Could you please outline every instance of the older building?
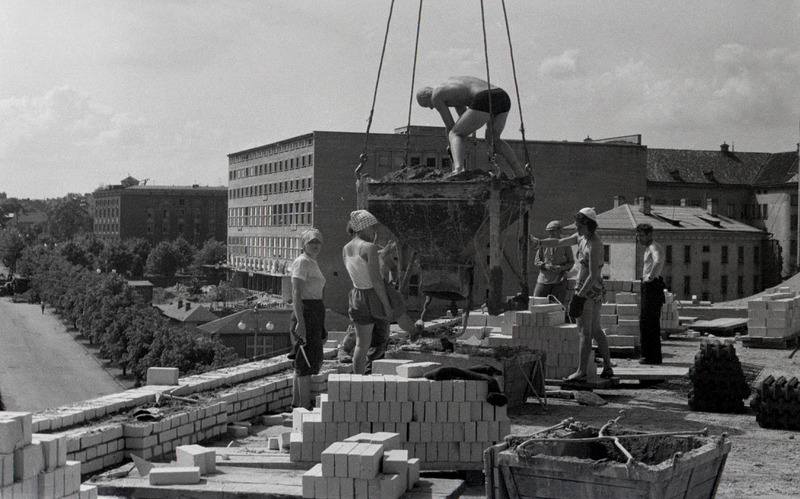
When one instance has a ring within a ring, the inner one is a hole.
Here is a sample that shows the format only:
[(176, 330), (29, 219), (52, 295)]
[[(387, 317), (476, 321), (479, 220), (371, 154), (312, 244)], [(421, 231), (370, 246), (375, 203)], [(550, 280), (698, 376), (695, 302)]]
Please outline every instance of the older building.
[[(318, 131), (229, 155), (228, 220), (228, 262), (234, 282), (245, 287), (288, 297), (290, 264), (300, 253), (299, 234), (312, 225), (323, 231), (325, 242), (318, 262), (327, 280), (326, 305), (339, 312), (346, 311), (350, 281), (341, 259), (341, 248), (349, 239), (346, 230), (349, 212), (356, 209), (355, 169), (362, 153), (366, 152), (367, 159), (363, 172), (376, 179), (406, 164), (449, 168), (446, 136), (442, 127), (401, 127), (393, 134), (372, 134)], [(509, 142), (522, 162), (530, 160), (536, 180), (536, 207), (530, 215), (530, 225), (536, 232), (554, 218), (567, 219), (580, 207), (588, 204), (602, 210), (610, 208), (615, 193), (632, 197), (645, 192), (646, 150), (635, 136), (635, 140), (572, 142)], [(467, 169), (491, 169), (483, 140), (469, 139)], [(506, 247), (510, 262), (519, 262), (516, 252), (518, 229), (515, 223), (507, 230)], [(519, 291), (519, 265), (506, 268), (504, 272), (508, 295)], [(421, 300), (414, 298), (416, 280), (412, 277), (410, 307), (421, 307)], [(486, 269), (476, 268), (476, 282)], [(595, 181), (597, 174), (602, 176), (603, 182)]]
[(743, 297), (763, 290), (763, 277), (765, 270), (764, 253), (769, 247), (766, 233), (759, 229), (720, 214), (715, 201), (710, 201), (707, 207), (651, 205), (649, 197), (639, 197), (636, 205), (620, 204), (608, 211), (598, 214), (598, 234), (602, 239), (606, 250), (603, 276), (608, 279), (629, 281), (641, 279), (642, 263), (644, 248), (636, 243), (635, 228), (639, 223), (650, 223), (654, 228), (654, 238), (665, 248), (665, 264), (663, 275), (670, 291), (682, 299), (691, 299), (693, 295), (703, 300), (722, 301)]
[(798, 151), (779, 153), (736, 152), (724, 142), (717, 151), (657, 149), (647, 149), (647, 195), (651, 197), (655, 205), (706, 207), (713, 199), (720, 214), (728, 218), (762, 229), (770, 235), (770, 243), (764, 258), (767, 263), (775, 267), (765, 274), (764, 286), (768, 287), (797, 272)]
[(93, 232), (103, 240), (123, 240), (135, 237), (145, 239), (154, 245), (161, 241), (171, 241), (181, 236), (193, 245), (199, 245), (212, 238), (223, 242), (226, 237), (226, 217), (227, 187), (181, 186), (158, 186), (142, 183), (129, 176), (119, 184), (105, 187), (94, 192), (92, 198), (92, 211), (94, 215)]

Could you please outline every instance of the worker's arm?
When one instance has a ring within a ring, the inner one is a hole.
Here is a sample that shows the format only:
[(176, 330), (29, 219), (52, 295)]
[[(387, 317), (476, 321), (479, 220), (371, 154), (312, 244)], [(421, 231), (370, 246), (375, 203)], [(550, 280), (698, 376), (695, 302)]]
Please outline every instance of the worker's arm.
[(651, 274), (652, 275), (646, 276), (645, 282), (649, 282), (655, 279), (661, 275), (663, 270), (664, 265), (664, 261), (663, 250), (660, 245), (656, 243), (652, 243), (649, 248), (653, 259), (653, 262)]
[(544, 264), (542, 252), (542, 248), (541, 247), (536, 250), (534, 262), (534, 266), (539, 269), (543, 268)]
[(566, 260), (565, 263), (561, 265), (559, 270), (563, 272), (564, 271), (569, 271), (574, 266), (575, 262), (573, 253), (571, 248), (565, 248), (564, 252)]
[(302, 292), (305, 281), (304, 279), (294, 275), (291, 279), (292, 287), (292, 302), (293, 311), (297, 321), (297, 325), (295, 331), (293, 332), (296, 340), (305, 343), (306, 335), (306, 327), (304, 317), (304, 306), (302, 300)]
[(540, 239), (533, 236), (529, 236), (531, 241), (535, 248), (550, 248), (566, 246), (571, 246), (577, 244), (578, 240), (578, 234), (576, 233), (572, 235), (565, 238), (559, 239), (552, 238), (544, 239)]
[(449, 94), (449, 88), (446, 86), (439, 86), (434, 89), (431, 95), (431, 106), (438, 111), (441, 116), (445, 126), (446, 132), (448, 135), (455, 124), (452, 114), (446, 101)]
[(387, 318), (391, 318), (392, 314), (392, 308), (384, 285), (384, 281), (380, 271), (379, 258), (376, 244), (370, 243), (365, 243), (361, 245), (360, 253), (361, 257), (367, 261), (368, 269), (373, 286), (383, 306)]
[(589, 239), (587, 242), (585, 247), (588, 254), (587, 257), (589, 263), (588, 270), (588, 274), (580, 289), (576, 290), (576, 295), (585, 298), (587, 293), (594, 285), (595, 281), (601, 281), (602, 279), (600, 272), (603, 262), (602, 246), (599, 250), (595, 246), (595, 240)]

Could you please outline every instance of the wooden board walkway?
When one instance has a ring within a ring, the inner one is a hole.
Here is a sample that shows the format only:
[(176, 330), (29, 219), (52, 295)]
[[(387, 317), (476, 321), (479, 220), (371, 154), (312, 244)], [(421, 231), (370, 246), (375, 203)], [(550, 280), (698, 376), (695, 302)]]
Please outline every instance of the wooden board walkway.
[[(134, 468), (127, 476), (117, 476), (125, 473), (111, 472), (96, 477), (91, 483), (97, 486), (99, 495), (130, 498), (185, 499), (283, 499), (303, 497), (302, 486), (302, 476), (305, 470), (235, 467), (217, 464), (217, 473), (203, 476), (199, 484), (159, 486), (150, 485), (148, 477), (141, 477)], [(457, 498), (465, 487), (464, 480), (421, 477), (415, 487), (404, 494), (402, 499)]]
[(750, 348), (779, 349), (787, 349), (796, 347), (800, 338), (800, 333), (797, 333), (791, 336), (782, 338), (760, 337), (755, 337), (745, 336), (741, 337), (743, 346)]
[(667, 365), (642, 365), (633, 367), (614, 367), (614, 377), (610, 380), (601, 378), (588, 382), (574, 382), (562, 380), (546, 380), (547, 386), (557, 386), (568, 389), (612, 389), (622, 381), (663, 381), (673, 379), (678, 379), (688, 375), (688, 367)]
[(711, 320), (702, 320), (696, 321), (688, 327), (693, 330), (717, 336), (734, 336), (737, 332), (742, 333), (747, 331), (747, 318), (719, 318)]

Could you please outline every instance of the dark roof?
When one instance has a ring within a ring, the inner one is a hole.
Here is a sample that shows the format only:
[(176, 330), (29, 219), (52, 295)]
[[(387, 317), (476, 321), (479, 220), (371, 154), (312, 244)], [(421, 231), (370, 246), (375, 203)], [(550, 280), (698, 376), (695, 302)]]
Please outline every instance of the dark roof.
[(710, 151), (660, 149), (648, 148), (647, 159), (647, 180), (653, 182), (708, 184), (749, 185), (755, 181), (762, 168), (774, 155), (770, 153), (736, 152), (719, 150)]
[(171, 319), (184, 323), (207, 323), (218, 319), (218, 317), (210, 311), (208, 307), (195, 304), (190, 304), (188, 309), (184, 306), (179, 306), (176, 304), (157, 304), (156, 307), (160, 309), (163, 315)]
[(798, 181), (798, 156), (797, 152), (788, 152), (783, 153), (772, 154), (765, 163), (754, 182), (755, 185), (772, 185)]
[(650, 223), (656, 231), (712, 231), (762, 233), (760, 229), (748, 225), (720, 215), (711, 216), (706, 209), (697, 207), (666, 206), (656, 205), (651, 206), (651, 215), (646, 215), (641, 212), (639, 206), (625, 204), (597, 215), (598, 231), (609, 230), (618, 230), (633, 231), (639, 223)]

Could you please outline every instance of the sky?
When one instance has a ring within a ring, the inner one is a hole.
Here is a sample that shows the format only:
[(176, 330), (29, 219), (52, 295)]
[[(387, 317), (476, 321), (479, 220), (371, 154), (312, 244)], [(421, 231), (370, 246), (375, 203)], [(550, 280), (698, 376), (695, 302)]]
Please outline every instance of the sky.
[[(41, 199), (88, 192), (131, 176), (154, 185), (227, 185), (228, 154), (319, 130), (365, 132), (370, 115), (391, 0), (0, 0), (0, 191), (11, 197)], [(508, 90), (514, 104), (503, 137), (520, 140), (520, 114), (527, 140), (572, 141), (641, 134), (643, 144), (652, 148), (715, 150), (724, 142), (743, 152), (783, 152), (796, 150), (800, 134), (800, 0), (506, 0), (507, 27), (501, 0), (426, 0), (419, 16), (419, 2), (395, 1), (370, 133), (390, 133), (396, 128), (410, 124), (442, 126), (438, 113), (411, 103), (412, 91), (459, 74), (487, 78), (487, 60), (491, 82)], [(416, 67), (414, 61), (418, 17), (420, 25)]]

